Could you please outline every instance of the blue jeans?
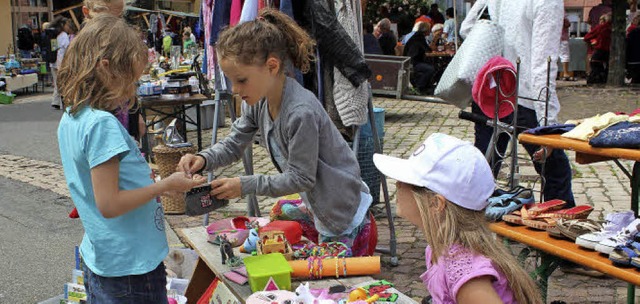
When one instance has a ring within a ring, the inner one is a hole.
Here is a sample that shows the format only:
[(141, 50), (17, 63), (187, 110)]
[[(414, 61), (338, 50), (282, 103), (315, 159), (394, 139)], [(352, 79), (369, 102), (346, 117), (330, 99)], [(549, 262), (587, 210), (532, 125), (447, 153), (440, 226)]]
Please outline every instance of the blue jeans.
[[(572, 173), (568, 158), (564, 152), (564, 150), (554, 149), (551, 154), (546, 160), (545, 171), (543, 176), (546, 181), (544, 189), (544, 200), (560, 199), (566, 202), (566, 207), (571, 207), (575, 206), (575, 200), (572, 191), (571, 185)], [(517, 133), (519, 134), (527, 129), (533, 128), (539, 126), (537, 116), (535, 111), (518, 105)], [(493, 132), (493, 128), (482, 124), (475, 124), (475, 146), (484, 154), (488, 147)], [(499, 138), (496, 146), (501, 155), (504, 153), (508, 144), (509, 138), (506, 134), (502, 134)], [(494, 176), (497, 176), (502, 159), (494, 153), (494, 159), (491, 160), (490, 164), (493, 169)], [(531, 157), (541, 146), (522, 144)], [(474, 101), (472, 104), (472, 112), (486, 117)], [(512, 114), (500, 120), (506, 123), (511, 123), (514, 114)], [(533, 162), (536, 172), (540, 173), (542, 168), (541, 163)]]
[(119, 277), (106, 277), (100, 276), (94, 273), (87, 267), (83, 265), (84, 277), (84, 285), (87, 292), (87, 303), (94, 304), (122, 304), (147, 303), (152, 304), (157, 303), (164, 304), (168, 303), (167, 298), (165, 265), (161, 263), (156, 269), (141, 275), (134, 275)]

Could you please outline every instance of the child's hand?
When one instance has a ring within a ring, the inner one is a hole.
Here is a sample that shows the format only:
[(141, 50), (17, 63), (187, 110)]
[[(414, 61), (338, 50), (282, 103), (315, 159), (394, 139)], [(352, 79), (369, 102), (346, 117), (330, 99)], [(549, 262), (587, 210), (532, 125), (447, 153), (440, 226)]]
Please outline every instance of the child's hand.
[(242, 193), (241, 182), (239, 177), (234, 178), (223, 178), (214, 180), (211, 182), (212, 190), (210, 194), (214, 196), (218, 199), (230, 199), (240, 197)]
[(207, 181), (203, 176), (196, 175), (192, 178), (187, 175), (186, 173), (182, 172), (176, 172), (171, 175), (164, 180), (167, 184), (168, 191), (184, 192), (188, 191), (194, 187), (201, 185)]
[(197, 155), (191, 154), (187, 154), (182, 156), (176, 169), (177, 171), (186, 173), (190, 175), (195, 172), (199, 172), (205, 165), (205, 161), (203, 157)]

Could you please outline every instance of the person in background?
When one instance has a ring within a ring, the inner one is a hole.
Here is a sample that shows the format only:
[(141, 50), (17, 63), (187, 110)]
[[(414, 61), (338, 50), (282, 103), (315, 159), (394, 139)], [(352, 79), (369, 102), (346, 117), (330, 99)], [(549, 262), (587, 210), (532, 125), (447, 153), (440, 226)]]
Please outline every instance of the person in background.
[(373, 34), (374, 28), (372, 23), (366, 22), (363, 26), (363, 36), (364, 54), (374, 54), (381, 55), (382, 53), (378, 40)]
[(183, 31), (183, 53), (185, 54), (189, 52), (191, 48), (195, 48), (196, 47), (196, 43), (191, 39), (191, 35), (193, 35), (189, 32), (185, 31), (184, 33)]
[(195, 43), (197, 44), (196, 36), (194, 35), (192, 30), (191, 27), (187, 26), (186, 25), (183, 29), (183, 33), (186, 32), (188, 32), (191, 40)]
[[(640, 27), (636, 27), (628, 33), (626, 40), (626, 57), (627, 63), (626, 67), (627, 71), (627, 78), (630, 78), (632, 84), (640, 84)], [(640, 19), (637, 15), (636, 19)]]
[(32, 58), (32, 53), (34, 50), (36, 42), (33, 33), (31, 26), (31, 21), (29, 20), (28, 24), (24, 24), (18, 29), (17, 40), (17, 45), (20, 52), (20, 58)]
[(434, 3), (430, 6), (430, 10), (428, 14), (428, 15), (432, 20), (434, 24), (439, 24), (437, 23), (444, 24), (445, 20), (444, 16), (443, 16), (439, 10), (438, 4)]
[(419, 22), (423, 22), (428, 23), (431, 27), (434, 23), (434, 21), (428, 16), (429, 12), (428, 8), (425, 6), (421, 6), (419, 10), (419, 17), (415, 20), (414, 24)]
[(137, 145), (114, 115), (119, 108), (130, 106), (128, 102), (136, 93), (135, 81), (140, 77), (147, 62), (147, 49), (136, 31), (121, 18), (103, 14), (88, 21), (69, 48), (59, 69), (60, 91), (65, 97), (66, 108), (59, 123), (57, 134), (62, 165), (72, 201), (77, 208), (84, 228), (84, 236), (79, 250), (83, 261), (84, 285), (89, 303), (167, 303), (166, 273), (163, 261), (169, 250), (165, 231), (162, 205), (155, 200), (157, 196), (170, 192), (181, 194), (205, 182), (206, 178), (199, 176), (192, 177), (178, 171), (156, 183), (151, 179), (151, 169), (140, 153)]
[(413, 67), (413, 71), (410, 78), (412, 85), (417, 89), (419, 93), (424, 94), (430, 93), (433, 83), (432, 79), (435, 73), (435, 68), (426, 62), (426, 58), (425, 54), (432, 51), (432, 50), (424, 38), (429, 34), (429, 24), (424, 22), (418, 22), (416, 25), (416, 31), (408, 41), (404, 47), (404, 51), (403, 56), (410, 57)]
[(431, 50), (435, 51), (437, 49), (436, 46), (438, 42), (443, 36), (444, 25), (441, 23), (437, 23), (431, 28), (431, 32), (426, 38), (427, 43), (431, 49)]
[(456, 26), (454, 16), (454, 11), (452, 6), (445, 11), (446, 20), (444, 23), (443, 34), (446, 39), (447, 44), (450, 44), (455, 43), (456, 39)]
[(496, 187), (491, 170), (482, 153), (470, 143), (444, 134), (433, 133), (406, 160), (374, 153), (373, 161), (377, 169), (386, 176), (396, 180), (396, 214), (419, 228), (428, 244), (425, 250), (426, 273), (419, 276), (432, 298), (431, 303), (460, 304), (491, 303), (514, 303), (543, 304), (542, 296), (536, 284), (505, 246), (494, 237), (485, 218), (484, 208)]
[[(597, 26), (601, 23), (601, 17), (606, 14), (611, 13), (612, 9), (612, 0), (601, 0), (601, 3), (594, 7), (589, 11), (588, 18), (586, 22), (589, 24), (589, 30), (591, 31)], [(587, 44), (587, 57), (586, 74), (589, 75), (591, 74), (591, 69), (590, 64), (592, 56), (595, 50), (591, 44)]]
[(63, 108), (62, 96), (59, 94), (57, 78), (58, 70), (62, 63), (66, 50), (69, 46), (70, 42), (68, 33), (71, 32), (70, 24), (71, 20), (61, 16), (58, 16), (53, 22), (53, 26), (58, 34), (56, 38), (56, 61), (52, 64), (51, 64), (54, 88), (53, 93), (53, 99), (51, 105), (54, 109), (59, 109)]
[(559, 56), (562, 67), (562, 74), (561, 79), (565, 81), (575, 81), (575, 78), (571, 74), (569, 70), (570, 55), (569, 42), (569, 34), (570, 22), (567, 18), (565, 13), (561, 36), (560, 52)]
[(611, 40), (612, 29), (611, 18), (611, 14), (605, 14), (600, 17), (600, 24), (593, 28), (584, 37), (584, 41), (593, 47), (594, 51), (589, 62), (590, 64), (590, 72), (587, 79), (587, 84), (601, 83), (605, 83), (607, 79)]
[(391, 55), (391, 56), (395, 55), (395, 48), (397, 43), (397, 39), (395, 35), (391, 30), (391, 22), (387, 17), (379, 21), (378, 26), (380, 32), (380, 36), (378, 39), (379, 44), (382, 51), (383, 55)]
[[(548, 110), (545, 106), (546, 102), (538, 99), (541, 90), (547, 86), (547, 61), (550, 56), (553, 63), (558, 59), (564, 7), (562, 0), (527, 0), (513, 1), (477, 0), (461, 25), (460, 35), (464, 38), (469, 34), (480, 11), (488, 4), (487, 10), (491, 16), (498, 16), (498, 23), (509, 30), (505, 31), (503, 56), (515, 66), (516, 60), (520, 59), (520, 79), (517, 123), (519, 133), (527, 129), (536, 127), (546, 122), (550, 125), (558, 123), (558, 116), (560, 105), (556, 92), (556, 77), (551, 76), (548, 89), (549, 95)], [(544, 160), (545, 168), (543, 177), (546, 181), (544, 188), (545, 200), (560, 199), (567, 202), (567, 208), (576, 206), (571, 186), (572, 170), (567, 156), (563, 150), (546, 148), (534, 145), (523, 145), (525, 149), (532, 159), (536, 172), (543, 173), (541, 160)], [(475, 146), (484, 153), (487, 151), (494, 129), (483, 124), (476, 123), (474, 127), (475, 131)], [(502, 156), (506, 150), (509, 139), (505, 136), (499, 138), (495, 146)], [(499, 171), (502, 159), (498, 156), (489, 161), (496, 176)], [(486, 117), (478, 105), (472, 102), (472, 112)], [(557, 75), (557, 64), (550, 64), (550, 75)], [(504, 123), (511, 123), (513, 115), (502, 118)]]

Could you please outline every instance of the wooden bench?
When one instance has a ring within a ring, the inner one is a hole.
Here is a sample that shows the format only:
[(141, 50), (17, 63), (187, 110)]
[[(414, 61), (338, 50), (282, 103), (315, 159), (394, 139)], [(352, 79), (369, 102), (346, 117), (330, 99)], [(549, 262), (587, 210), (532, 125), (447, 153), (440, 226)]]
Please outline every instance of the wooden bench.
[[(623, 268), (615, 266), (607, 257), (597, 252), (584, 249), (569, 241), (553, 239), (546, 232), (533, 230), (523, 226), (511, 226), (505, 223), (495, 223), (490, 225), (490, 229), (500, 237), (521, 243), (528, 247), (520, 253), (519, 258), (522, 262), (532, 250), (539, 252), (540, 261), (533, 273), (543, 290), (545, 298), (548, 278), (558, 266), (558, 261), (567, 260), (601, 272), (629, 283), (627, 295), (627, 303), (634, 303), (635, 295), (635, 286), (640, 286), (640, 271), (634, 268)], [(640, 150), (636, 149), (606, 148), (595, 148), (590, 146), (588, 142), (565, 138), (558, 135), (535, 135), (523, 133), (518, 136), (519, 143), (539, 145), (555, 149), (571, 150), (576, 152), (576, 162), (580, 164), (586, 164), (603, 161), (613, 160), (631, 180), (631, 208), (638, 216), (638, 206), (640, 182)], [(635, 161), (631, 174), (619, 163), (619, 159)]]

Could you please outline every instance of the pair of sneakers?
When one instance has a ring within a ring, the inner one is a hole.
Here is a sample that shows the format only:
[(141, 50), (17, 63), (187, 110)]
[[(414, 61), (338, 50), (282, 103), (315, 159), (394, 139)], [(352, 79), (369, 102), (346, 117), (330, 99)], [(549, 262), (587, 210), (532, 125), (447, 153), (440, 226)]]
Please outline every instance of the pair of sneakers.
[(609, 255), (617, 246), (626, 244), (639, 231), (640, 225), (640, 219), (636, 219), (633, 211), (629, 210), (627, 211), (617, 212), (611, 213), (606, 216), (606, 221), (603, 226), (603, 228), (599, 231), (578, 236), (576, 239), (576, 244), (582, 247), (594, 250)]

